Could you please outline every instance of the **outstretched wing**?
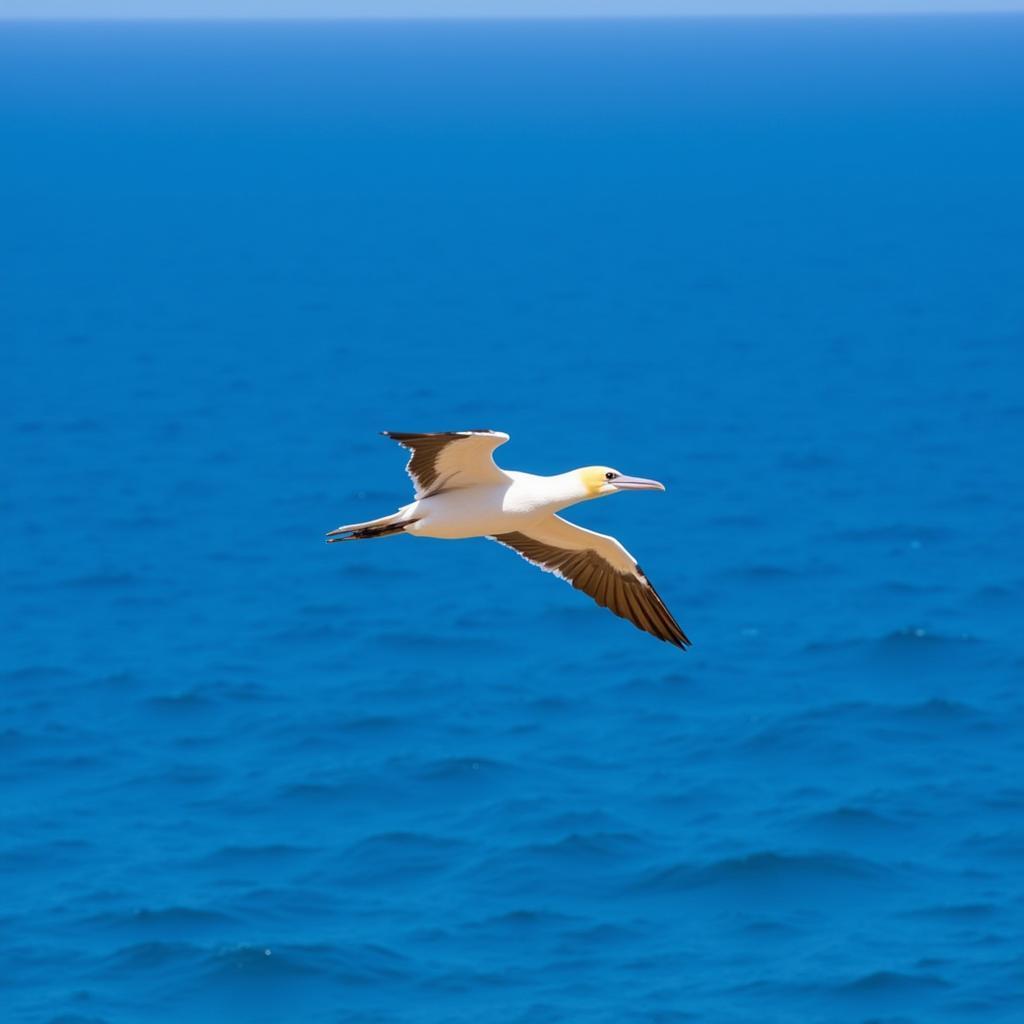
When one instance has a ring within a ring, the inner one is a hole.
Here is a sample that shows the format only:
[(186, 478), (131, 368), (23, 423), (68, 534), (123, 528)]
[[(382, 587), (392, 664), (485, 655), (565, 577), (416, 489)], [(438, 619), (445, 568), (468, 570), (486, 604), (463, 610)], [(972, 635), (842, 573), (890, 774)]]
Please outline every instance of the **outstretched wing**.
[(494, 540), (514, 550), (531, 563), (562, 578), (590, 596), (599, 604), (659, 639), (684, 649), (690, 642), (632, 556), (615, 538), (578, 527), (555, 515), (531, 525), (527, 532), (514, 532), (493, 536)]
[(485, 430), (432, 433), (399, 433), (386, 431), (382, 433), (412, 452), (406, 470), (413, 482), (417, 500), (448, 490), (477, 485), (496, 484), (509, 481), (509, 477), (500, 470), (493, 461), (493, 450), (510, 439), (504, 432)]

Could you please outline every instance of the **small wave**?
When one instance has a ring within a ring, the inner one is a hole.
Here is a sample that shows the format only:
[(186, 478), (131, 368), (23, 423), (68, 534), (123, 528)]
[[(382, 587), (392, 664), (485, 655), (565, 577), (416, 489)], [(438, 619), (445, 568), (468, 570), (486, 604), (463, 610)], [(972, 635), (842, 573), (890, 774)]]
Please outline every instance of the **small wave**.
[(755, 884), (774, 887), (782, 885), (808, 886), (814, 883), (841, 883), (872, 881), (885, 873), (878, 865), (863, 859), (838, 854), (792, 855), (763, 851), (736, 858), (727, 858), (702, 866), (680, 864), (656, 871), (641, 884), (643, 888), (665, 891), (737, 884)]
[(207, 978), (236, 978), (240, 975), (269, 980), (280, 980), (290, 976), (309, 977), (327, 973), (324, 969), (294, 950), (277, 952), (269, 947), (243, 945), (227, 949), (219, 950), (206, 957), (205, 970)]
[(996, 905), (985, 903), (975, 903), (975, 904), (943, 905), (921, 908), (902, 912), (900, 916), (912, 919), (927, 919), (942, 920), (951, 922), (984, 920), (992, 917), (997, 911)]
[(985, 796), (982, 801), (986, 806), (1003, 810), (1024, 810), (1024, 788), (1016, 787), (1005, 787), (994, 790)]
[(126, 670), (120, 670), (96, 677), (92, 684), (97, 686), (108, 687), (126, 687), (130, 688), (137, 687), (143, 683), (143, 677), (139, 674), (135, 672)]
[(966, 703), (940, 698), (933, 698), (922, 702), (894, 708), (892, 712), (897, 717), (910, 720), (944, 722), (960, 721), (979, 716), (980, 712)]
[(873, 706), (866, 703), (856, 702), (844, 702), (812, 709), (803, 713), (786, 717), (769, 723), (741, 741), (741, 748), (752, 751), (763, 751), (813, 749), (820, 749), (824, 746), (835, 748), (843, 746), (848, 741), (830, 734), (837, 724), (866, 719)]
[(951, 652), (966, 645), (975, 645), (981, 642), (978, 637), (968, 634), (957, 635), (937, 632), (922, 626), (907, 626), (871, 639), (855, 636), (813, 640), (802, 645), (802, 652), (813, 655), (848, 654), (863, 650), (890, 660), (927, 657), (933, 654)]
[(380, 856), (413, 850), (423, 853), (445, 853), (465, 845), (462, 841), (416, 832), (388, 832), (371, 836), (361, 840), (349, 847), (348, 855), (373, 858)]
[(575, 832), (586, 830), (594, 832), (615, 832), (624, 831), (627, 826), (623, 819), (602, 810), (573, 810), (555, 814), (546, 814), (541, 821), (545, 831), (550, 832), (558, 831)]
[(186, 942), (147, 941), (133, 944), (118, 950), (108, 958), (108, 968), (113, 973), (129, 970), (149, 970), (165, 968), (166, 966), (200, 962), (204, 954), (201, 948)]
[(418, 881), (424, 876), (444, 872), (452, 866), (454, 852), (464, 846), (465, 842), (416, 832), (392, 832), (372, 836), (358, 842), (345, 851), (341, 859), (340, 867), (345, 877), (365, 883), (378, 883), (386, 880), (392, 884)]
[(893, 971), (881, 970), (864, 975), (838, 987), (839, 991), (849, 993), (878, 994), (889, 995), (904, 994), (911, 995), (925, 991), (949, 988), (951, 983), (936, 975), (914, 975)]
[(169, 927), (216, 927), (234, 923), (234, 919), (223, 912), (186, 906), (172, 906), (158, 909), (141, 908), (129, 915), (131, 924), (162, 929)]
[(910, 653), (914, 654), (962, 645), (966, 643), (974, 644), (979, 642), (978, 638), (965, 634), (957, 636), (935, 632), (920, 626), (908, 626), (891, 632), (879, 638), (876, 642), (876, 646), (879, 651), (886, 654), (901, 654)]
[(247, 920), (280, 921), (290, 919), (300, 919), (307, 922), (315, 920), (336, 921), (339, 912), (336, 898), (337, 886), (325, 887), (309, 876), (304, 876), (305, 885), (260, 885), (244, 890), (233, 899), (232, 906), (236, 908), (239, 916)]
[(1019, 601), (1019, 588), (993, 584), (984, 586), (975, 591), (972, 599), (976, 603), (982, 605), (1000, 605)]
[(78, 589), (117, 589), (137, 586), (142, 580), (136, 575), (129, 573), (108, 572), (89, 574), (71, 578), (64, 581), (63, 586), (67, 588)]
[(1018, 862), (1024, 859), (1024, 831), (1006, 831), (1001, 833), (989, 834), (976, 834), (962, 841), (959, 845), (965, 849), (982, 853), (989, 856)]
[(361, 945), (292, 945), (281, 947), (242, 945), (216, 951), (206, 957), (206, 977), (212, 981), (228, 981), (233, 987), (241, 975), (253, 982), (281, 983), (289, 979), (306, 980), (317, 977), (330, 977), (348, 984), (369, 985), (399, 982), (410, 975), (409, 966), (405, 957), (383, 946), (368, 943)]
[[(428, 991), (441, 993), (479, 996), (481, 992), (490, 989), (505, 989), (521, 982), (521, 974), (512, 971), (490, 970), (462, 969), (446, 969), (433, 973), (419, 980), (418, 984)], [(517, 1024), (538, 1024), (563, 1020), (558, 1011), (550, 1004), (536, 1003), (525, 1014), (511, 1019)], [(373, 1021), (366, 1024), (384, 1024), (384, 1022)], [(450, 1018), (454, 1022), (463, 1018)]]
[(142, 908), (122, 913), (106, 913), (90, 918), (87, 923), (91, 926), (119, 930), (126, 930), (143, 934), (150, 932), (157, 933), (165, 939), (185, 933), (191, 935), (198, 931), (209, 931), (233, 925), (237, 922), (226, 913), (181, 905), (154, 909)]
[(575, 861), (612, 859), (617, 860), (634, 853), (644, 845), (637, 837), (627, 833), (571, 833), (554, 842), (531, 845), (525, 849), (530, 854)]
[(163, 694), (147, 698), (143, 702), (146, 707), (159, 712), (184, 713), (201, 710), (211, 707), (215, 703), (199, 688), (193, 688), (175, 693)]
[(834, 639), (818, 640), (805, 643), (802, 647), (803, 652), (809, 654), (819, 654), (848, 653), (866, 645), (866, 641), (860, 637), (843, 637)]
[(814, 826), (821, 826), (839, 831), (857, 832), (890, 830), (900, 828), (900, 823), (869, 809), (849, 806), (841, 806), (830, 810), (807, 816), (803, 821)]
[(0, 850), (0, 866), (9, 868), (15, 872), (38, 868), (44, 865), (61, 866), (79, 866), (84, 856), (95, 849), (94, 844), (86, 840), (72, 839), (22, 845)]
[(270, 866), (279, 865), (286, 861), (308, 855), (312, 851), (307, 848), (283, 844), (266, 844), (264, 845), (229, 845), (221, 847), (202, 858), (200, 863), (211, 865), (238, 866), (242, 865), (249, 866), (257, 865)]
[(531, 711), (542, 715), (557, 714), (576, 710), (576, 703), (566, 698), (555, 696), (544, 696), (527, 701), (526, 707)]
[(354, 734), (377, 734), (401, 728), (410, 723), (398, 716), (380, 714), (347, 719), (337, 725), (338, 731)]

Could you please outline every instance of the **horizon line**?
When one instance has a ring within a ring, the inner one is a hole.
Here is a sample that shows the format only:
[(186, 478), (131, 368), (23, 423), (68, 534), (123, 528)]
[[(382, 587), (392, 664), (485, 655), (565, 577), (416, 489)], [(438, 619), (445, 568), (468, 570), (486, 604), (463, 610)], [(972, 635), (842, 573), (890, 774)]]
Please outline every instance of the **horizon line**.
[(0, 24), (25, 23), (131, 24), (166, 23), (228, 23), (232, 24), (259, 23), (427, 23), (445, 22), (528, 23), (582, 22), (788, 20), (922, 19), (980, 17), (1024, 17), (1024, 9), (986, 8), (971, 8), (953, 10), (936, 10), (895, 11), (889, 10), (806, 12), (797, 11), (640, 13), (616, 14), (472, 14), (316, 15), (270, 14), (255, 16), (226, 14), (216, 15), (175, 14), (131, 15), (70, 15), (52, 14), (5, 15), (0, 11)]

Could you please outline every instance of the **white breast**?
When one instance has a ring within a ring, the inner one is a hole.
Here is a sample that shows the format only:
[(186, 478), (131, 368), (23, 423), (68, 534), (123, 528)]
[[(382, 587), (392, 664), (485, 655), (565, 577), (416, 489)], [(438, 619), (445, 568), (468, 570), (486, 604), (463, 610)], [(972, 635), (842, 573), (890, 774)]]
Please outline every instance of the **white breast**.
[(556, 483), (560, 478), (539, 476), (511, 471), (505, 471), (512, 482), (496, 486), (481, 486), (455, 489), (417, 501), (406, 507), (409, 517), (418, 520), (406, 531), (423, 536), (451, 539), (498, 535), (519, 530), (522, 526), (569, 504)]

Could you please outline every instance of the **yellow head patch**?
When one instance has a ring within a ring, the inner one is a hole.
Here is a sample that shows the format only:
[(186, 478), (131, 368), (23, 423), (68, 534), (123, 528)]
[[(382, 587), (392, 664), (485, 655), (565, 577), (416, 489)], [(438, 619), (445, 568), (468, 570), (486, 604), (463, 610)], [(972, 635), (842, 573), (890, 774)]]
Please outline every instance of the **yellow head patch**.
[(606, 493), (604, 489), (608, 486), (608, 473), (615, 473), (607, 466), (590, 466), (578, 470), (579, 477), (590, 495), (594, 497)]

